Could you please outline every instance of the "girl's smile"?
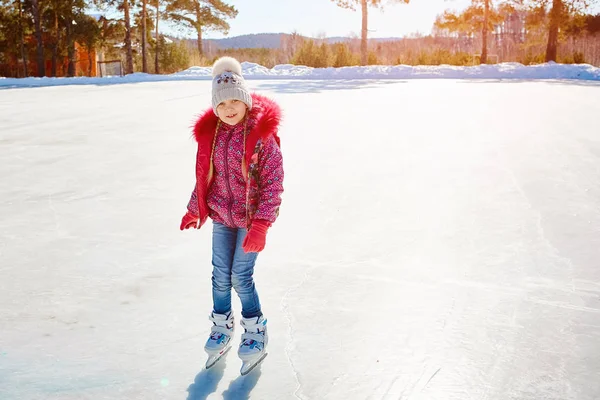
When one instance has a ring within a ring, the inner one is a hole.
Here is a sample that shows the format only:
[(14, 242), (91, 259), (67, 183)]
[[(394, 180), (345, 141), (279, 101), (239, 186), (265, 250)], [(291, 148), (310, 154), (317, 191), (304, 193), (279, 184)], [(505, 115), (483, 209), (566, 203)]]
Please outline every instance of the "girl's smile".
[(220, 119), (224, 122), (230, 125), (235, 125), (241, 121), (242, 121), (245, 116), (247, 108), (245, 103), (236, 99), (232, 99), (224, 101), (217, 106), (217, 112)]

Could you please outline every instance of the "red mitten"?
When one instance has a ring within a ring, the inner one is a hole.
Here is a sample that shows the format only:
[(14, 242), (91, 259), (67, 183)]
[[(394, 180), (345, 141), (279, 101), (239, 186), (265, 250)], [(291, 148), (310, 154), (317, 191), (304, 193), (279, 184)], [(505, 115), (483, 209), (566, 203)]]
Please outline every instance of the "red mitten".
[(181, 221), (180, 230), (188, 229), (193, 228), (199, 229), (205, 221), (199, 221), (199, 216), (195, 215), (188, 211), (184, 216)]
[(263, 250), (265, 246), (266, 238), (267, 231), (270, 226), (270, 222), (263, 220), (254, 220), (244, 240), (242, 245), (243, 249), (246, 253), (255, 252), (259, 252)]

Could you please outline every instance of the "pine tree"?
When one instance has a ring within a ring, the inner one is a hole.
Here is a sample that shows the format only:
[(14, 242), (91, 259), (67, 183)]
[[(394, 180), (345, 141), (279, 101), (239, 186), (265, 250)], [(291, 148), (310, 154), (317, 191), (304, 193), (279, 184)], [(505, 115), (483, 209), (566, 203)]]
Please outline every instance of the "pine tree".
[(133, 61), (132, 36), (130, 9), (131, 4), (133, 4), (132, 0), (94, 0), (94, 4), (95, 4), (103, 8), (117, 7), (116, 8), (123, 11), (123, 17), (125, 28), (125, 35), (124, 40), (126, 55), (125, 73), (130, 74), (134, 72)]
[[(360, 5), (362, 14), (361, 43), (361, 65), (367, 65), (368, 59), (368, 48), (367, 44), (368, 28), (368, 6), (377, 7), (382, 7), (382, 0), (330, 0), (335, 2), (339, 7), (355, 10), (357, 5)], [(395, 2), (408, 4), (411, 0), (392, 0)]]
[(312, 67), (316, 67), (317, 54), (318, 50), (317, 46), (315, 44), (314, 40), (306, 40), (298, 50), (292, 59), (292, 63), (296, 65), (300, 65)]
[(13, 56), (16, 58), (21, 58), (22, 62), (19, 68), (20, 72), (14, 71), (10, 71), (17, 75), (28, 76), (27, 55), (25, 40), (25, 31), (28, 27), (28, 17), (25, 16), (22, 0), (0, 0), (0, 64), (3, 57)]
[(145, 73), (149, 73), (149, 66), (151, 55), (150, 56), (151, 44), (155, 43), (150, 32), (153, 32), (155, 25), (155, 19), (154, 10), (147, 7), (152, 4), (146, 0), (146, 10), (144, 13), (143, 7), (134, 17), (134, 23), (132, 29), (132, 34), (141, 42), (141, 50), (139, 59), (134, 58), (134, 63), (135, 67)]
[(490, 6), (491, 0), (482, 0), (484, 4), (484, 17), (482, 31), (482, 49), (480, 61), (481, 64), (487, 64), (488, 50), (487, 42), (488, 38), (488, 30), (490, 22)]
[(79, 13), (75, 18), (74, 37), (79, 44), (86, 48), (88, 55), (88, 68), (87, 75), (92, 77), (92, 66), (95, 61), (92, 57), (92, 52), (100, 42), (101, 38), (101, 29), (96, 19), (83, 13)]
[(545, 62), (556, 61), (557, 57), (558, 37), (559, 29), (561, 21), (563, 15), (563, 11), (564, 5), (562, 0), (553, 0), (552, 4), (552, 8), (550, 12), (550, 19), (548, 29), (548, 41), (546, 51)]
[(568, 21), (571, 15), (578, 13), (588, 8), (593, 4), (597, 4), (599, 0), (526, 0), (526, 3), (533, 9), (546, 8), (547, 4), (551, 1), (551, 6), (549, 14), (549, 19), (547, 27), (548, 31), (548, 39), (546, 47), (546, 53), (545, 58), (546, 62), (558, 60), (557, 59), (559, 36), (559, 31)]
[(330, 66), (330, 51), (328, 46), (326, 43), (322, 43), (317, 49), (316, 54), (314, 65), (317, 68), (326, 68)]
[(333, 45), (335, 54), (334, 65), (332, 66), (336, 67), (341, 67), (355, 65), (352, 54), (349, 49), (347, 44), (343, 43), (337, 43)]
[(155, 0), (156, 15), (155, 32), (155, 50), (154, 48), (155, 54), (155, 74), (160, 74), (159, 51), (160, 44), (159, 35), (159, 25), (161, 13), (161, 0)]
[(27, 57), (27, 53), (25, 50), (24, 38), (23, 17), (23, 12), (21, 0), (17, 0), (18, 6), (18, 18), (19, 34), (20, 50), (23, 66), (24, 77), (28, 77), (28, 68), (27, 64), (28, 60)]
[(142, 57), (142, 72), (148, 73), (147, 58), (147, 39), (146, 41), (147, 35), (147, 0), (142, 0), (142, 31), (141, 35)]
[(52, 53), (51, 66), (51, 76), (56, 77), (57, 75), (58, 58), (61, 40), (61, 36), (62, 30), (64, 26), (64, 20), (63, 16), (64, 12), (65, 2), (61, 0), (51, 0), (51, 8), (50, 13), (51, 23), (50, 21), (51, 29), (50, 29), (53, 33)]
[(195, 31), (197, 35), (197, 44), (199, 55), (203, 55), (202, 37), (204, 32), (208, 30), (213, 30), (227, 33), (229, 29), (229, 25), (226, 21), (227, 18), (235, 18), (239, 12), (232, 6), (227, 4), (221, 0), (174, 0), (167, 5), (167, 12), (168, 18), (186, 29)]
[(472, 0), (471, 5), (459, 14), (447, 11), (436, 19), (435, 26), (437, 28), (464, 34), (472, 35), (480, 31), (482, 39), (482, 43), (480, 63), (486, 65), (488, 57), (488, 41), (489, 31), (495, 23), (499, 23), (501, 19), (500, 15), (493, 7), (492, 0)]
[(41, 0), (30, 0), (29, 5), (33, 19), (34, 23), (34, 32), (36, 43), (36, 52), (37, 74), (39, 76), (45, 76), (46, 74), (45, 68), (44, 45), (43, 40), (41, 19), (42, 15), (42, 8), (44, 5)]

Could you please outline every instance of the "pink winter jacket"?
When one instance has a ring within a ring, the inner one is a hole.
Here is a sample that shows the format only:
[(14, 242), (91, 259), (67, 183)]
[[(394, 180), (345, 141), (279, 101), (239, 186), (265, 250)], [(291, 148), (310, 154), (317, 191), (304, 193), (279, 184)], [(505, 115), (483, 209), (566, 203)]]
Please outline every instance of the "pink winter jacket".
[(206, 111), (195, 124), (194, 135), (198, 143), (198, 151), (196, 167), (196, 185), (188, 204), (188, 210), (203, 219), (208, 216), (215, 221), (230, 227), (248, 228), (255, 219), (265, 220), (272, 224), (277, 218), (283, 190), (283, 165), (277, 130), (281, 116), (280, 110), (275, 102), (263, 96), (253, 94), (253, 107), (248, 114), (246, 120), (234, 126), (219, 122), (212, 109)]

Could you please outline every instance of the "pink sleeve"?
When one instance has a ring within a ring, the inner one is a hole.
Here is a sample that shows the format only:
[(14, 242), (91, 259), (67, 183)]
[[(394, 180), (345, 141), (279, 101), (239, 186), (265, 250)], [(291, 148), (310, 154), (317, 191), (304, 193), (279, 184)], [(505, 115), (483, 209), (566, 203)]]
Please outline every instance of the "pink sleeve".
[(195, 186), (191, 195), (191, 197), (188, 203), (187, 208), (189, 212), (195, 215), (199, 215), (198, 207), (198, 203), (196, 186)]
[(258, 184), (259, 190), (259, 199), (256, 213), (254, 219), (262, 219), (274, 223), (278, 215), (281, 202), (281, 195), (283, 192), (283, 180), (284, 176), (283, 165), (283, 160), (281, 151), (274, 137), (270, 137), (264, 144), (262, 149), (259, 154), (258, 169), (259, 167), (259, 180)]

